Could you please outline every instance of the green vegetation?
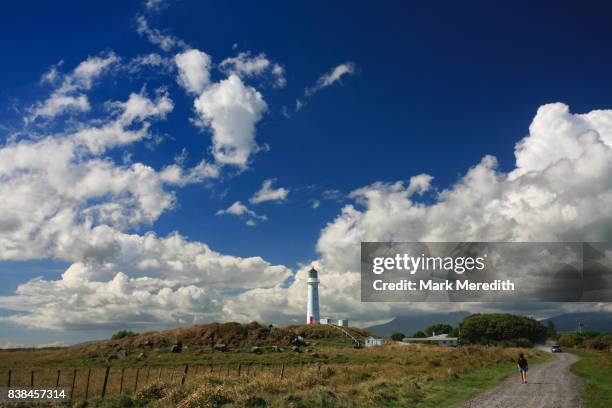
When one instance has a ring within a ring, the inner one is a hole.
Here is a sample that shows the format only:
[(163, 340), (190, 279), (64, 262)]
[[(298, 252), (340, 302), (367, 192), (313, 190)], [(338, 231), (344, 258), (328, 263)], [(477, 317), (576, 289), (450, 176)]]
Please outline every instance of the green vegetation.
[(121, 339), (127, 337), (133, 337), (138, 335), (138, 333), (131, 331), (125, 330), (121, 330), (116, 333), (112, 335), (111, 340), (116, 340)]
[(427, 337), (426, 333), (425, 333), (422, 331), (417, 331), (411, 335), (413, 336), (411, 337), (416, 338), (423, 338)]
[(558, 335), (554, 322), (551, 320), (549, 321), (548, 321), (546, 325), (547, 335), (548, 338), (556, 338)]
[(391, 334), (390, 339), (396, 341), (400, 341), (407, 336), (404, 335), (404, 333), (399, 332), (395, 332)]
[(471, 315), (463, 319), (459, 326), (460, 334), (460, 341), (464, 343), (475, 344), (499, 345), (528, 347), (535, 343), (542, 342), (547, 338), (547, 328), (536, 320), (528, 317), (500, 313), (480, 314)]
[(581, 360), (572, 366), (572, 372), (585, 379), (585, 385), (582, 392), (582, 397), (586, 404), (590, 408), (607, 408), (612, 406), (612, 353), (606, 351), (580, 350), (573, 350), (571, 351), (581, 357)]
[[(496, 385), (515, 372), (515, 358), (522, 351), (532, 364), (551, 358), (551, 354), (531, 349), (502, 347), (509, 342), (493, 342), (496, 346), (467, 345), (456, 348), (422, 344), (402, 345), (394, 344), (355, 350), (353, 337), (361, 341), (371, 333), (357, 328), (341, 328), (324, 325), (301, 325), (285, 327), (266, 326), (253, 322), (248, 324), (228, 323), (213, 323), (157, 332), (137, 334), (121, 331), (110, 340), (69, 348), (0, 350), (0, 379), (6, 377), (10, 368), (13, 386), (27, 386), (35, 369), (36, 385), (44, 386), (54, 384), (61, 370), (60, 386), (68, 386), (75, 375), (74, 403), (83, 407), (203, 407), (230, 406), (311, 407), (348, 406), (367, 407), (374, 406), (430, 408), (450, 407), (488, 388)], [(100, 398), (106, 367), (110, 367), (106, 398)], [(83, 401), (88, 376), (91, 380), (87, 402)], [(431, 331), (442, 332), (450, 326), (436, 325)], [(468, 320), (468, 333), (476, 333), (475, 329)], [(522, 328), (523, 320), (511, 320)], [(426, 333), (420, 332), (413, 335), (425, 337)], [(508, 319), (493, 319), (503, 323)]]
[(452, 333), (453, 329), (452, 325), (444, 323), (437, 323), (439, 324), (434, 324), (429, 326), (425, 329), (425, 333), (429, 336), (432, 336), (434, 333), (438, 335), (443, 334), (448, 334), (450, 335)]
[(571, 348), (578, 347), (595, 350), (608, 350), (612, 345), (612, 334), (602, 334), (595, 332), (584, 332), (582, 333), (572, 333), (561, 335), (558, 339), (558, 344), (563, 347), (567, 347)]
[[(182, 367), (165, 367), (159, 382), (156, 369), (149, 371), (140, 368), (140, 380), (134, 393), (137, 366), (125, 368), (124, 395), (118, 395), (121, 367), (112, 367), (106, 399), (99, 398), (103, 367), (96, 368), (92, 375), (90, 398), (86, 405), (82, 398), (84, 391), (82, 377), (78, 377), (74, 401), (77, 407), (215, 407), (219, 406), (320, 407), (361, 407), (382, 406), (391, 407), (440, 408), (449, 407), (503, 381), (507, 376), (515, 373), (514, 360), (519, 352), (525, 353), (533, 364), (551, 356), (538, 350), (474, 346), (453, 348), (428, 345), (386, 345), (358, 350), (351, 348), (317, 347), (317, 353), (325, 354), (334, 362), (340, 354), (346, 363), (327, 362), (307, 364), (265, 365), (216, 367), (212, 373), (208, 365), (191, 365), (185, 385), (181, 385)], [(49, 369), (49, 381), (54, 381), (55, 370)], [(237, 354), (246, 357), (247, 353), (217, 353), (223, 356)], [(290, 356), (290, 352), (268, 354)]]

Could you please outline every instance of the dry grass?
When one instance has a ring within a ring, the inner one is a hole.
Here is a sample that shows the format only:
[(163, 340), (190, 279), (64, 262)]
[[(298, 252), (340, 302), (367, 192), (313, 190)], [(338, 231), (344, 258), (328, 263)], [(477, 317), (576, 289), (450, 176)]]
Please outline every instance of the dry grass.
[[(189, 407), (246, 406), (310, 407), (337, 406), (404, 406), (427, 407), (434, 403), (436, 407), (444, 406), (436, 397), (462, 385), (464, 379), (490, 375), (494, 371), (499, 375), (514, 373), (513, 362), (521, 351), (533, 360), (542, 353), (535, 350), (476, 347), (448, 348), (424, 345), (390, 345), (361, 350), (322, 348), (316, 351), (330, 356), (329, 360), (342, 362), (313, 362), (306, 364), (286, 364), (283, 371), (281, 364), (268, 364), (240, 365), (240, 370), (237, 364), (217, 365), (204, 365), (190, 366), (185, 386), (180, 385), (183, 367), (162, 367), (161, 376), (158, 367), (144, 368), (130, 367), (124, 368), (124, 393), (130, 396), (119, 397), (121, 367), (112, 367), (107, 390), (107, 399), (103, 401), (95, 397), (100, 395), (104, 371), (103, 367), (94, 368), (92, 372), (88, 406), (110, 407), (114, 406)], [(74, 396), (76, 404), (83, 398), (87, 368), (80, 367), (78, 373)], [(37, 378), (54, 383), (56, 372), (52, 369), (41, 369)], [(29, 383), (28, 370), (21, 369), (13, 379)], [(71, 384), (72, 371), (67, 369), (61, 385)], [(138, 392), (134, 393), (136, 370), (139, 370)]]

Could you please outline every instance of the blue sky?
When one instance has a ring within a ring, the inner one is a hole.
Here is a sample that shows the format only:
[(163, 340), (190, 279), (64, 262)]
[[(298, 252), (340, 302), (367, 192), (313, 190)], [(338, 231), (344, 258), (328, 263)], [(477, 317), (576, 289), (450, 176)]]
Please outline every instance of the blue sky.
[[(521, 171), (515, 157), (515, 145), (526, 137), (540, 107), (560, 101), (573, 113), (556, 112), (566, 121), (568, 115), (609, 108), (612, 32), (609, 23), (610, 6), (603, 2), (514, 3), (504, 6), (481, 3), (367, 2), (205, 2), (181, 0), (164, 2), (81, 2), (41, 3), (3, 2), (0, 11), (0, 49), (3, 54), (0, 79), (0, 140), (5, 148), (27, 141), (66, 137), (73, 130), (100, 126), (122, 108), (110, 101), (126, 101), (133, 92), (154, 99), (165, 94), (172, 102), (172, 109), (162, 114), (152, 112), (147, 136), (136, 142), (110, 146), (100, 157), (121, 169), (141, 162), (158, 172), (175, 163), (187, 172), (203, 160), (216, 167), (220, 174), (194, 182), (181, 182), (162, 188), (172, 193), (174, 202), (144, 221), (111, 226), (116, 232), (141, 236), (153, 230), (160, 238), (177, 231), (186, 241), (204, 243), (218, 253), (238, 258), (261, 257), (267, 264), (288, 269), (260, 287), (287, 286), (299, 280), (301, 266), (313, 262), (338, 272), (338, 280), (352, 268), (334, 264), (329, 246), (343, 207), (351, 205), (365, 216), (374, 212), (371, 199), (350, 192), (381, 182), (387, 195), (391, 184), (425, 173), (434, 177), (410, 202), (432, 208), (442, 200), (437, 193), (460, 185), (467, 172), (488, 155), (496, 156), (499, 177), (544, 169), (524, 163), (539, 162), (527, 154)], [(268, 69), (240, 76), (240, 85), (259, 93), (267, 105), (254, 125), (255, 147), (243, 165), (222, 164), (211, 151), (215, 129), (196, 122), (206, 116), (194, 108), (194, 99), (230, 76), (219, 64), (244, 52), (252, 59), (263, 53), (270, 66), (281, 66), (284, 86), (276, 86), (277, 75)], [(0, 333), (15, 344), (32, 330), (85, 330), (80, 336), (100, 335), (122, 324), (108, 320), (87, 327), (65, 323), (41, 324), (33, 318), (25, 325), (17, 316), (34, 316), (44, 306), (13, 295), (17, 287), (40, 275), (51, 286), (71, 264), (89, 264), (90, 258), (79, 258), (54, 247), (58, 241), (42, 244), (41, 251), (12, 250), (27, 242), (8, 235), (0, 249), (0, 305), (7, 327), (20, 333), (18, 337)], [(232, 301), (210, 314), (197, 312), (209, 298), (224, 304), (230, 297), (255, 288), (222, 286), (214, 295), (215, 284), (194, 280), (182, 283), (205, 291), (190, 317), (171, 318), (172, 313), (124, 320), (126, 326), (157, 326), (219, 318), (296, 320), (298, 305), (287, 305), (287, 315), (243, 312), (239, 304), (249, 298)], [(85, 59), (111, 56), (118, 58), (88, 86), (70, 90), (66, 95), (87, 97), (88, 109), (73, 108), (50, 116), (32, 118), (35, 111)], [(175, 55), (195, 49), (211, 57), (210, 82), (193, 93), (179, 83)], [(133, 208), (121, 198), (134, 193), (133, 185), (72, 204), (79, 217), (65, 228), (82, 227), (89, 207), (100, 201)], [(120, 271), (130, 278), (150, 276), (181, 280), (160, 270), (150, 275), (131, 269), (130, 259), (95, 261), (118, 266), (106, 275), (87, 275), (91, 281), (108, 282)], [(428, 236), (402, 233), (415, 225), (407, 221), (402, 230), (379, 231), (368, 223), (345, 231), (347, 237), (359, 229), (361, 237), (417, 239)], [(249, 201), (268, 179), (272, 189), (286, 189), (284, 198), (257, 203)], [(534, 232), (526, 238), (562, 239), (572, 231), (585, 231), (586, 225), (569, 225), (547, 237)], [(135, 58), (154, 53), (166, 64), (128, 69)], [(356, 312), (358, 321), (374, 321), (398, 314), (398, 310), (380, 309), (378, 314)], [(219, 215), (237, 201), (258, 215)], [(149, 40), (153, 31), (176, 42), (165, 51)], [(349, 71), (306, 96), (338, 67), (350, 67)], [(59, 78), (41, 85), (41, 76), (56, 64)], [(0, 180), (15, 190), (26, 181), (13, 175)], [(466, 232), (454, 238), (492, 238), (486, 231), (473, 236)], [(602, 120), (591, 126), (602, 135), (607, 133)], [(147, 22), (149, 33), (139, 30), (140, 18)], [(588, 222), (606, 219), (607, 208), (600, 208), (601, 216)], [(45, 227), (57, 207), (36, 228)], [(109, 224), (97, 218), (93, 226)], [(131, 129), (141, 126), (135, 122), (124, 126)], [(592, 194), (596, 201), (606, 190)], [(39, 335), (54, 340), (63, 336)], [(296, 110), (297, 99), (306, 103)], [(270, 293), (271, 298), (290, 295)]]

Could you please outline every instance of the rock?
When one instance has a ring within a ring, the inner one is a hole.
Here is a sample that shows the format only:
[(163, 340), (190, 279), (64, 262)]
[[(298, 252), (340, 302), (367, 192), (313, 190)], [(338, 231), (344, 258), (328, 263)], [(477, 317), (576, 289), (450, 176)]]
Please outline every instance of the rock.
[(146, 356), (144, 352), (140, 352), (142, 353), (139, 353), (137, 357), (138, 359), (142, 359), (146, 358)]
[(181, 353), (182, 351), (182, 346), (179, 344), (174, 344), (171, 348), (170, 352), (171, 351), (173, 353)]
[(282, 352), (283, 350), (283, 348), (275, 345), (271, 347), (271, 351), (274, 352)]
[(153, 345), (152, 341), (148, 340), (144, 342), (143, 346), (146, 347), (152, 347)]
[(301, 348), (300, 350), (299, 346), (292, 346), (291, 350), (294, 352), (301, 353)]
[(215, 343), (214, 349), (218, 351), (225, 352), (229, 351), (227, 345), (220, 343), (216, 344)]
[(291, 342), (291, 344), (295, 346), (301, 346), (306, 345), (306, 343), (304, 339), (305, 338), (300, 335), (297, 335)]
[(251, 352), (257, 354), (262, 354), (262, 351), (260, 347), (255, 346), (251, 348)]

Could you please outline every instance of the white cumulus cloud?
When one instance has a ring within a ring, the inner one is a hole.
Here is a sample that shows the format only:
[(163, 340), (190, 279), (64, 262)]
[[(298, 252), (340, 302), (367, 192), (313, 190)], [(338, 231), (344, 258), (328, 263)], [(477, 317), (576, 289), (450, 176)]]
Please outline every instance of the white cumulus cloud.
[(200, 94), (205, 88), (209, 84), (210, 78), (211, 59), (209, 55), (201, 51), (194, 49), (190, 49), (176, 55), (174, 59), (179, 71), (178, 83), (190, 93), (195, 94)]
[(88, 98), (83, 92), (91, 89), (95, 80), (117, 63), (120, 59), (112, 52), (105, 55), (90, 57), (80, 63), (71, 73), (64, 75), (60, 74), (58, 70), (62, 63), (56, 64), (42, 76), (41, 81), (45, 83), (50, 83), (54, 84), (61, 80), (59, 85), (45, 101), (37, 103), (30, 108), (30, 114), (25, 121), (32, 121), (42, 117), (47, 119), (52, 118), (67, 112), (88, 112), (91, 108)]
[[(508, 173), (499, 171), (495, 157), (486, 156), (466, 172), (457, 183), (437, 193), (435, 202), (425, 204), (417, 196), (431, 190), (432, 177), (425, 174), (414, 176), (407, 181), (377, 182), (355, 190), (349, 196), (354, 202), (343, 207), (341, 213), (321, 231), (317, 244), (319, 259), (314, 263), (322, 271), (320, 276), (325, 285), (321, 289), (322, 313), (334, 316), (346, 316), (366, 323), (416, 310), (448, 310), (466, 308), (461, 304), (424, 303), (420, 304), (365, 304), (360, 302), (360, 241), (421, 241), (425, 242), (474, 241), (541, 241), (609, 241), (612, 237), (612, 110), (598, 110), (583, 114), (572, 114), (566, 105), (557, 103), (541, 106), (530, 127), (530, 133), (516, 147), (516, 167)], [(299, 270), (294, 282), (286, 288), (280, 286), (264, 289), (254, 289), (227, 301), (226, 310), (236, 318), (255, 318), (265, 321), (290, 321), (303, 314), (308, 266)], [(611, 310), (609, 304), (584, 304), (587, 310)], [(552, 310), (580, 310), (573, 305), (555, 305)], [(255, 312), (248, 305), (256, 299), (259, 306)], [(487, 307), (471, 304), (469, 310)]]
[(266, 179), (263, 183), (261, 188), (251, 197), (249, 201), (253, 204), (257, 204), (268, 201), (284, 201), (289, 193), (288, 189), (281, 187), (277, 188), (273, 188), (273, 184), (277, 181), (274, 179)]
[(199, 116), (200, 127), (212, 129), (212, 152), (215, 159), (218, 163), (226, 165), (234, 165), (244, 169), (248, 164), (251, 155), (257, 151), (258, 147), (255, 141), (255, 126), (267, 109), (267, 105), (262, 96), (255, 88), (245, 85), (239, 77), (232, 74), (226, 79), (211, 85), (203, 91), (201, 95), (194, 101), (194, 107)]
[(301, 110), (314, 95), (324, 88), (331, 86), (341, 80), (343, 76), (349, 75), (355, 73), (356, 69), (356, 65), (352, 62), (346, 62), (335, 67), (328, 72), (320, 76), (317, 81), (313, 86), (305, 88), (304, 93), (304, 99), (296, 99), (295, 110), (297, 111)]
[(160, 47), (162, 50), (167, 52), (175, 48), (188, 48), (187, 44), (182, 40), (168, 33), (152, 27), (149, 24), (147, 20), (144, 16), (139, 16), (137, 19), (137, 31), (139, 35), (146, 37), (149, 42)]
[(247, 77), (258, 76), (268, 74), (272, 76), (274, 86), (280, 88), (286, 85), (285, 71), (282, 66), (269, 60), (264, 53), (253, 56), (248, 52), (241, 52), (235, 57), (228, 57), (219, 64), (220, 69), (227, 74), (234, 74), (240, 77)]
[(267, 215), (259, 215), (254, 211), (250, 209), (239, 201), (236, 201), (226, 209), (224, 209), (217, 211), (216, 215), (232, 215), (237, 216), (245, 220), (246, 224), (249, 226), (256, 226), (259, 222), (267, 220)]

